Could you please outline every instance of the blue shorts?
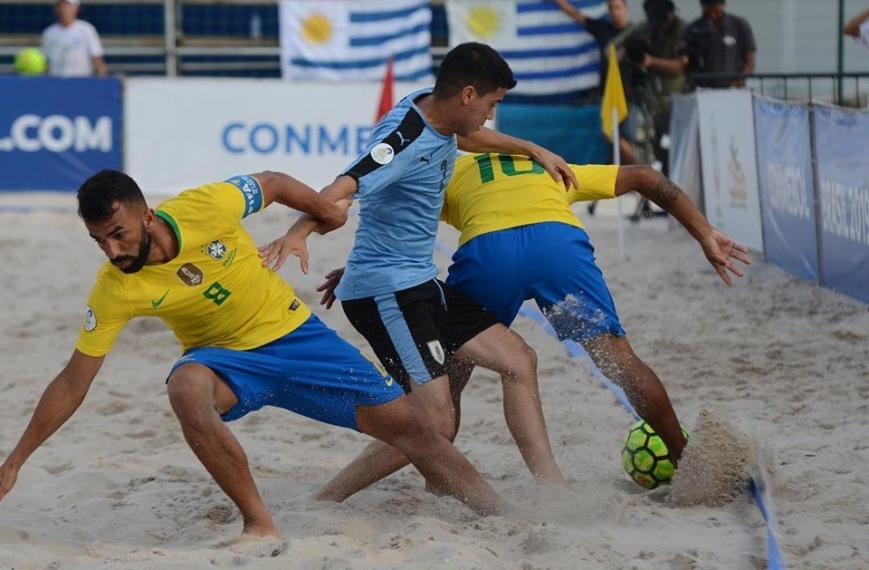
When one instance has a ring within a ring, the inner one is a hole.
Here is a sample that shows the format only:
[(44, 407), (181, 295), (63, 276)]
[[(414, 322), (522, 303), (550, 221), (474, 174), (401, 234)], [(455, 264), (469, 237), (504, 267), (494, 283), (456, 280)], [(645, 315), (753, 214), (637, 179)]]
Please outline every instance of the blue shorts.
[(560, 340), (586, 341), (606, 333), (625, 337), (617, 315), (613, 300), (600, 270), (595, 263), (594, 250), (584, 229), (558, 222), (546, 222), (483, 234), (470, 240), (456, 250), (446, 283), (468, 295), (494, 314), (501, 322), (509, 326), (525, 300), (534, 299), (556, 331)]
[(175, 364), (172, 370), (193, 361), (211, 369), (228, 384), (240, 401), (221, 418), (225, 421), (234, 420), (267, 405), (283, 408), (313, 419), (335, 425), (358, 430), (356, 422), (356, 405), (374, 406), (392, 401), (403, 395), (402, 389), (390, 376), (380, 370), (356, 348), (338, 336), (336, 332), (326, 326), (316, 315), (312, 315), (303, 325), (281, 338), (257, 348), (243, 351), (224, 348), (206, 347), (189, 349)]

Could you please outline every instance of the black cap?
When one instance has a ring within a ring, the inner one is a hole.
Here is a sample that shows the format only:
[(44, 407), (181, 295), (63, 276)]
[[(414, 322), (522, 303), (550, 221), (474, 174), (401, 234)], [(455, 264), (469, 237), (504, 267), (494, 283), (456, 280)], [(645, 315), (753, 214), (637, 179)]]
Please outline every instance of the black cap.
[(645, 0), (643, 6), (649, 25), (652, 30), (660, 30), (667, 26), (670, 15), (675, 12), (675, 6), (672, 0)]

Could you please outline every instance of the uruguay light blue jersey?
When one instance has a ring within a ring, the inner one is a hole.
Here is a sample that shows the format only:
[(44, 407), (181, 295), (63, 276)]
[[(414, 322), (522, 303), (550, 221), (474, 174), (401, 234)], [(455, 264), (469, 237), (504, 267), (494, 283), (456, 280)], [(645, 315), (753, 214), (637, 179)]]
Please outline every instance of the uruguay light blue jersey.
[(446, 136), (439, 133), (430, 125), (414, 102), (419, 96), (432, 93), (432, 87), (408, 95), (374, 127), (367, 149), (343, 173), (357, 179), (358, 191), (355, 197), (360, 203), (359, 223), (352, 248), (336, 295), (341, 301), (376, 296), (413, 287), (436, 277), (438, 271), (433, 258), (435, 240), (446, 187), (452, 174), (457, 148), (455, 136)]

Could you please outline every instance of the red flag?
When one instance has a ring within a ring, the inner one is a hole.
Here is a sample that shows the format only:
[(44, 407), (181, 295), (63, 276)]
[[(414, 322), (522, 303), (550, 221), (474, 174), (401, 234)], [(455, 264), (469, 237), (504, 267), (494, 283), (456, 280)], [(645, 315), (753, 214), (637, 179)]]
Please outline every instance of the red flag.
[(384, 78), (377, 112), (375, 122), (376, 122), (383, 118), (393, 107), (393, 90), (394, 84), (393, 59), (390, 57), (387, 62), (386, 73)]

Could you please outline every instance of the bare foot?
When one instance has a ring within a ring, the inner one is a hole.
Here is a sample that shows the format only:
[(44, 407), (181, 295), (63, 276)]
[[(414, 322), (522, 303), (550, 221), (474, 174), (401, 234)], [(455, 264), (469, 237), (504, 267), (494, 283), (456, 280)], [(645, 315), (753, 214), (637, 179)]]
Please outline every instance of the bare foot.
[(281, 539), (282, 538), (277, 528), (270, 518), (267, 520), (253, 520), (245, 521), (242, 533), (242, 537), (256, 537)]

